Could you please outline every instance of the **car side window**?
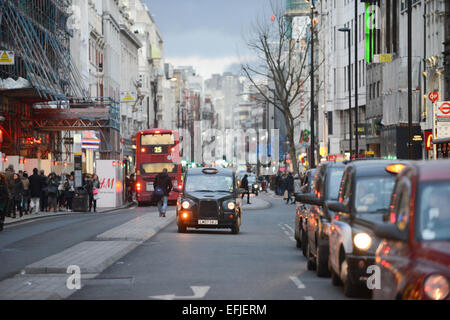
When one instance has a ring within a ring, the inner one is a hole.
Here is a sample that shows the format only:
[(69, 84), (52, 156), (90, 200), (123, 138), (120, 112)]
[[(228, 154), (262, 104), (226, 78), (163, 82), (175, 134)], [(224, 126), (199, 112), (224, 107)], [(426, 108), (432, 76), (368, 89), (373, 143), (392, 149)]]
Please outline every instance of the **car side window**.
[(352, 176), (349, 170), (346, 170), (344, 173), (343, 178), (340, 189), (340, 193), (339, 200), (345, 205), (349, 205), (351, 197), (352, 177)]
[(403, 180), (400, 184), (400, 188), (396, 208), (395, 222), (399, 230), (405, 230), (407, 227), (409, 222), (410, 204), (410, 185), (408, 181)]

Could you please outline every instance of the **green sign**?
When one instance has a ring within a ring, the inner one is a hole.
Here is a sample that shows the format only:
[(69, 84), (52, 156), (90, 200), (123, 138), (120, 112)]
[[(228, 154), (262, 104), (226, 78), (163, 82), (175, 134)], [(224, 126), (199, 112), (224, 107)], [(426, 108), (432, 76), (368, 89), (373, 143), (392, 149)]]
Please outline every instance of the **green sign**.
[(371, 63), (373, 59), (373, 51), (374, 37), (373, 33), (374, 27), (374, 17), (375, 13), (373, 9), (375, 7), (369, 3), (365, 3), (365, 58), (367, 62), (367, 63)]

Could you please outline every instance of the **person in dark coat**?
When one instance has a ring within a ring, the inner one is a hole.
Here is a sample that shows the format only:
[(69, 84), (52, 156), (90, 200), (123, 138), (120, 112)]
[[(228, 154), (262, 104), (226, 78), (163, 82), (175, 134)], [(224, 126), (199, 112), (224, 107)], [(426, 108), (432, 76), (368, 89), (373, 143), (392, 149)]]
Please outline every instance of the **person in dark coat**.
[(173, 187), (172, 181), (168, 174), (168, 171), (165, 167), (162, 172), (157, 175), (154, 182), (154, 189), (155, 191), (153, 193), (157, 194), (157, 188), (161, 188), (163, 195), (159, 197), (158, 204), (157, 202), (160, 217), (165, 217), (166, 215), (167, 206), (168, 198), (169, 194)]
[(36, 210), (36, 214), (38, 214), (40, 209), (40, 201), (42, 189), (42, 180), (40, 176), (38, 174), (38, 170), (39, 169), (35, 168), (33, 170), (33, 174), (29, 177), (30, 185), (30, 189), (31, 205), (30, 214), (33, 213), (34, 208)]
[(241, 182), (241, 186), (239, 186), (245, 190), (246, 191), (242, 193), (242, 200), (244, 197), (246, 193), (247, 195), (247, 204), (251, 204), (249, 198), (250, 200), (250, 194), (248, 180), (248, 176), (249, 175), (245, 174)]
[(8, 186), (5, 175), (1, 173), (0, 174), (0, 231), (4, 230), (3, 229), (6, 212), (9, 200), (9, 191)]
[(40, 200), (40, 208), (42, 212), (47, 212), (48, 210), (48, 179), (45, 175), (45, 171), (41, 169), (40, 174), (42, 187), (41, 191)]
[(19, 175), (18, 174), (14, 174), (13, 179), (13, 185), (11, 186), (12, 204), (13, 202), (12, 208), (13, 218), (16, 218), (16, 210), (18, 210), (21, 218), (23, 216), (23, 212), (21, 202), (22, 204), (22, 196), (24, 191), (24, 187), (21, 179)]
[(291, 172), (290, 171), (288, 175), (286, 178), (286, 189), (288, 192), (288, 198), (286, 204), (289, 204), (290, 201), (292, 205), (294, 203), (296, 202), (292, 201), (292, 195), (294, 192), (294, 178)]
[(57, 203), (58, 191), (59, 181), (57, 178), (56, 174), (53, 172), (49, 175), (47, 191), (48, 193), (48, 211), (50, 212), (53, 207), (53, 212), (57, 213)]
[(281, 195), (282, 194), (281, 183), (281, 174), (280, 176), (279, 172), (275, 178), (275, 191), (277, 195)]

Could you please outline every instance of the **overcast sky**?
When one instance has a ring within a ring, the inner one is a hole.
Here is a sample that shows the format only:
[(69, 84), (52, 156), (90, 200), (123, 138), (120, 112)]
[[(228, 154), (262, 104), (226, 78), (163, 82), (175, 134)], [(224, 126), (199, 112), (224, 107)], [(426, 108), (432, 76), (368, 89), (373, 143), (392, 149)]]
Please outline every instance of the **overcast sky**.
[(250, 31), (251, 25), (257, 17), (267, 17), (269, 21), (272, 14), (269, 6), (270, 0), (145, 0), (159, 28), (164, 40), (165, 59), (176, 66), (185, 65), (193, 65), (197, 72), (206, 79), (213, 73), (221, 73), (228, 70), (230, 66), (239, 64), (241, 59), (250, 56), (242, 36)]

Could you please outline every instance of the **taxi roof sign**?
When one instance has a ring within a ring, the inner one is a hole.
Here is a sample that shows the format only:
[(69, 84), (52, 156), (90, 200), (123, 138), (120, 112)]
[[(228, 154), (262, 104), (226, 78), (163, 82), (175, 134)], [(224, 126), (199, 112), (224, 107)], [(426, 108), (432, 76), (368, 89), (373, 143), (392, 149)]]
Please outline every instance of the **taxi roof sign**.
[(405, 166), (405, 164), (391, 164), (387, 166), (386, 167), (386, 171), (392, 173), (397, 174), (401, 172)]
[(0, 49), (0, 65), (14, 65), (15, 61), (15, 55), (13, 51), (1, 51)]
[(208, 174), (216, 174), (218, 173), (218, 169), (216, 168), (204, 168), (202, 171), (203, 173)]

